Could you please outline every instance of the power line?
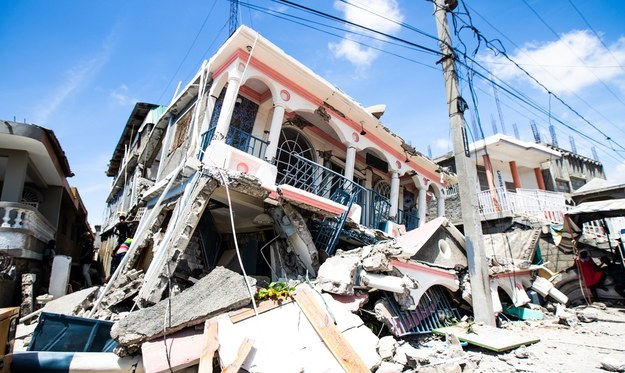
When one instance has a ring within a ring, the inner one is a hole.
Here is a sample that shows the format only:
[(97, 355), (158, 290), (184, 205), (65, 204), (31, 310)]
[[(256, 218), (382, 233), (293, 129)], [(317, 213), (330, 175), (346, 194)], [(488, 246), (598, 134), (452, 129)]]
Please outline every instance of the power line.
[[(471, 10), (471, 12), (475, 14), (484, 22), (494, 30), (500, 34), (512, 45), (518, 49), (521, 53), (525, 54), (528, 58), (533, 59), (530, 55), (526, 54), (523, 49), (512, 40), (508, 37), (500, 30), (491, 23), (483, 16), (473, 8), (467, 6), (467, 8)], [(618, 126), (611, 120), (605, 116), (602, 112), (596, 109), (594, 105), (592, 105), (585, 100), (583, 98), (573, 91), (569, 91), (570, 95), (571, 94), (587, 106), (587, 107), (598, 115), (615, 128), (619, 129), (620, 132), (625, 133), (625, 131)], [(547, 69), (542, 69), (554, 79), (556, 77)], [(518, 64), (521, 66), (544, 66), (537, 64), (538, 65), (524, 64)], [(493, 62), (489, 62), (489, 64), (497, 64)], [(568, 66), (561, 66), (564, 67), (570, 67)], [(610, 67), (614, 68), (615, 66)], [(507, 62), (504, 64), (508, 64)]]
[(217, 1), (218, 0), (214, 0), (211, 8), (205, 18), (200, 28), (196, 34), (191, 44), (188, 48), (183, 58), (160, 95), (156, 101), (159, 102), (162, 98), (168, 89), (175, 77), (178, 73), (186, 60), (199, 37), (206, 24), (216, 5)]
[(571, 0), (568, 0), (573, 9), (574, 9), (587, 26), (593, 33), (601, 43), (606, 50), (613, 58), (622, 71), (625, 72), (625, 68), (620, 62), (603, 40), (595, 30), (590, 24), (586, 18), (580, 10), (575, 6)]
[[(550, 31), (558, 38), (560, 37), (556, 31), (543, 19), (540, 15), (526, 0), (522, 0), (523, 2)], [(625, 106), (625, 102), (600, 78), (596, 75), (592, 69), (588, 69), (595, 77), (604, 87), (608, 91), (622, 104)], [(567, 43), (566, 46), (573, 55), (585, 66), (585, 63), (575, 52)]]

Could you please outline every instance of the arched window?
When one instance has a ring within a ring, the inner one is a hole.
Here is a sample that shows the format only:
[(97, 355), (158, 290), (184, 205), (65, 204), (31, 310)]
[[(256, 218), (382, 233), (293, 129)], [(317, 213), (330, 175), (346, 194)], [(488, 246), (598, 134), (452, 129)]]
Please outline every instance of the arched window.
[[(316, 157), (315, 150), (307, 138), (300, 130), (290, 127), (283, 126), (280, 136), (278, 149), (276, 156), (276, 164), (278, 172), (278, 179), (283, 181), (288, 184), (297, 187), (303, 187), (299, 184), (305, 183), (312, 175), (312, 170), (303, 170), (297, 166), (299, 158), (294, 155), (316, 162)], [(293, 167), (299, 170), (296, 174), (292, 174)], [(286, 173), (289, 173), (289, 177), (285, 178)]]
[(24, 187), (22, 195), (21, 203), (24, 204), (31, 206), (35, 208), (38, 208), (39, 203), (43, 201), (42, 200), (40, 193), (33, 189), (28, 187)]

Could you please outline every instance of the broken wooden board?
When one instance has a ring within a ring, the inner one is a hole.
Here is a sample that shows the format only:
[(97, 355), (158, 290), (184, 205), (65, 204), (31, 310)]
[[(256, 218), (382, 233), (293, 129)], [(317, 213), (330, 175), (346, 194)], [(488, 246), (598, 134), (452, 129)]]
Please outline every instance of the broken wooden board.
[(497, 352), (509, 350), (523, 345), (527, 345), (539, 342), (541, 338), (530, 337), (516, 332), (484, 325), (478, 325), (472, 324), (469, 330), (469, 325), (463, 326), (452, 326), (433, 329), (433, 333), (440, 335), (453, 334), (457, 336), (459, 340), (480, 347)]
[(241, 344), (238, 350), (237, 355), (234, 361), (223, 369), (221, 373), (237, 373), (251, 351), (254, 344), (254, 341), (246, 337)]
[(296, 302), (328, 348), (332, 353), (343, 368), (348, 372), (365, 372), (370, 370), (352, 347), (338, 329), (329, 315), (319, 304), (307, 288), (299, 288), (295, 296)]
[[(289, 303), (293, 301), (293, 299), (289, 297), (290, 298), (286, 298), (278, 300), (269, 299), (261, 302), (257, 304), (256, 310), (258, 314), (260, 314)], [(243, 320), (256, 315), (255, 310), (250, 307), (246, 307), (237, 310), (231, 311), (229, 314), (232, 323), (236, 323)]]
[(199, 364), (198, 373), (211, 373), (213, 370), (213, 357), (219, 346), (218, 337), (218, 324), (216, 320), (207, 320), (204, 327), (203, 340), (200, 358), (199, 359)]

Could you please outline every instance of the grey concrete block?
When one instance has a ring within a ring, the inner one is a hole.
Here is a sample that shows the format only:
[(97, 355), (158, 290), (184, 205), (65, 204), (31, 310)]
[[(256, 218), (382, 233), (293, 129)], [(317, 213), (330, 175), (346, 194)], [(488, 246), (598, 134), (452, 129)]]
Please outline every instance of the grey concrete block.
[(194, 285), (178, 295), (163, 300), (151, 307), (132, 312), (114, 324), (110, 335), (125, 347), (136, 347), (146, 341), (162, 336), (165, 328), (167, 334), (198, 324), (216, 315), (248, 305), (250, 301), (250, 296), (243, 276), (222, 267), (217, 267)]

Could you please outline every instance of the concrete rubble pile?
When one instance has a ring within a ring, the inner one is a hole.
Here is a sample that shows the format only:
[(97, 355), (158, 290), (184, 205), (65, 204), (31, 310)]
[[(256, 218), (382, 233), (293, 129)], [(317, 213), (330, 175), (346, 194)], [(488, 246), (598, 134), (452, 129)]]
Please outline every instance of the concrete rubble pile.
[[(332, 256), (318, 254), (301, 207), (286, 205), (271, 211), (279, 237), (270, 247), (274, 251), (297, 259), (275, 263), (273, 279), (247, 277), (218, 265), (192, 281), (188, 275), (186, 289), (162, 274), (179, 271), (173, 254), (159, 258), (156, 250), (148, 272), (161, 274), (150, 279), (143, 272), (128, 265), (104, 287), (95, 287), (71, 294), (48, 303), (42, 311), (86, 318), (115, 321), (110, 332), (116, 343), (115, 354), (119, 367), (135, 361), (137, 371), (158, 372), (191, 368), (239, 369), (250, 372), (305, 371), (366, 371), (389, 372), (401, 371), (448, 372), (475, 371), (482, 361), (481, 354), (464, 351), (461, 344), (463, 328), (471, 329), (471, 297), (463, 235), (442, 216), (394, 239), (377, 233), (377, 243), (364, 246), (344, 245)], [(490, 278), (495, 313), (523, 320), (542, 319), (568, 325), (593, 319), (591, 313), (576, 313), (565, 310), (566, 297), (554, 288), (542, 266), (531, 264), (533, 231), (524, 231), (521, 238), (505, 239), (515, 243), (515, 258), (494, 251), (488, 254), (491, 263)], [(285, 294), (263, 301), (252, 301), (259, 290), (272, 288), (270, 281), (287, 284)], [(188, 232), (173, 245), (183, 254), (193, 241)], [(487, 237), (488, 246), (501, 248), (496, 235)], [(505, 349), (512, 349), (538, 341), (530, 338)], [(164, 242), (167, 238), (151, 236), (150, 240)], [(350, 229), (361, 229), (352, 221)]]

